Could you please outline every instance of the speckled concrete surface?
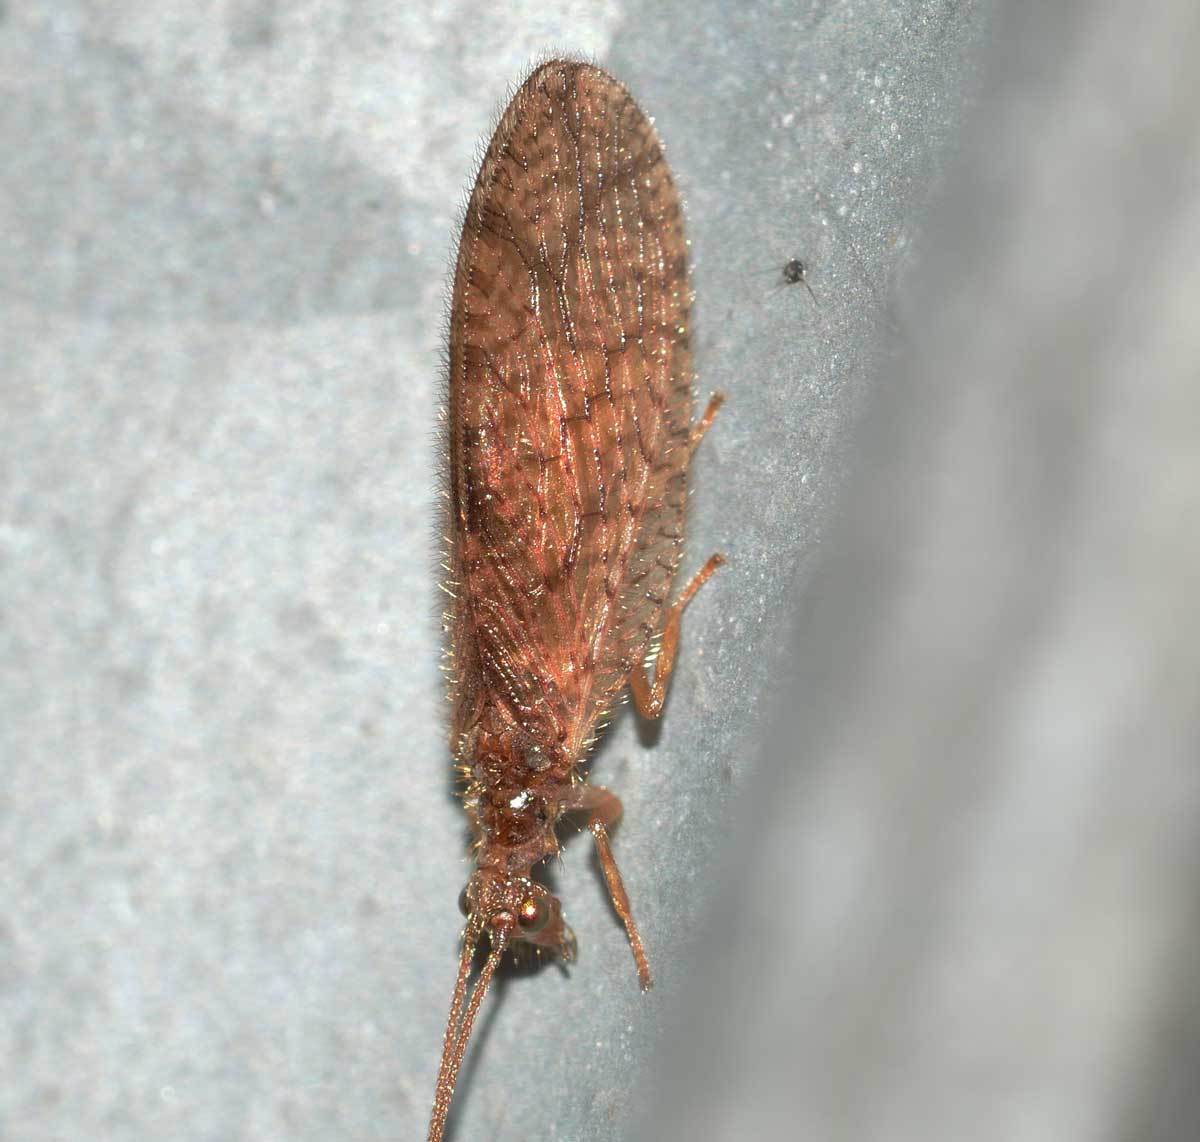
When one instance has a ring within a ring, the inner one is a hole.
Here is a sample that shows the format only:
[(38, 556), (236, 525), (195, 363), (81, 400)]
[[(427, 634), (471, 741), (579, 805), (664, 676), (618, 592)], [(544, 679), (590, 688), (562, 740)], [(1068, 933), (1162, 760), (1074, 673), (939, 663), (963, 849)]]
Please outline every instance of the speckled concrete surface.
[(923, 242), (921, 268), (904, 281), (906, 345), (853, 434), (859, 454), (817, 572), (806, 581), (794, 673), (738, 829), (740, 864), (723, 872), (722, 926), (679, 1004), (690, 1015), (666, 1034), (671, 1058), (642, 1138), (663, 1142), (789, 1139), (889, 1142), (1190, 1142), (1200, 1136), (1200, 765), (1200, 616), (1195, 603), (1200, 570), (1200, 139), (1196, 131), (1200, 10), (1192, 1), (1067, 0), (1006, 6), (988, 33), (978, 97)]
[[(841, 487), (857, 411), (872, 391), (879, 330), (900, 321), (888, 301), (960, 115), (981, 13), (975, 3), (613, 4), (344, 2), (88, 3), (0, 6), (2, 489), (0, 516), (0, 1136), (21, 1142), (394, 1139), (423, 1137), (453, 973), (463, 859), (461, 814), (451, 796), (440, 689), (433, 517), (443, 295), (457, 212), (494, 110), (530, 60), (556, 48), (589, 53), (624, 79), (657, 121), (687, 201), (696, 267), (699, 389), (723, 388), (730, 399), (698, 458), (688, 565), (721, 548), (731, 563), (693, 605), (661, 734), (649, 743), (623, 718), (597, 756), (595, 772), (626, 801), (616, 847), (656, 971), (658, 988), (643, 998), (585, 839), (569, 844), (557, 879), (582, 947), (577, 967), (508, 976), (497, 989), (460, 1087), (456, 1138), (619, 1139), (630, 1127), (699, 938), (713, 929), (709, 884), (733, 801), (756, 760), (795, 585), (807, 578)], [(792, 255), (807, 261), (819, 306), (798, 288), (776, 289), (778, 269)]]

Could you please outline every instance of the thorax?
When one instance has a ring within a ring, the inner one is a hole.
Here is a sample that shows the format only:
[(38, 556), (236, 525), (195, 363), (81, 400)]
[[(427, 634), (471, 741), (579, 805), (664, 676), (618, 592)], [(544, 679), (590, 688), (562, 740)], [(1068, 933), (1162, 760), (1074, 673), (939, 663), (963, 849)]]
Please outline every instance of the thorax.
[(559, 851), (555, 827), (562, 813), (562, 793), (570, 786), (573, 763), (519, 729), (507, 725), (496, 729), (482, 724), (464, 740), (459, 760), (468, 780), (465, 803), (476, 836), (480, 866), (493, 866), (509, 872), (526, 870), (536, 862)]

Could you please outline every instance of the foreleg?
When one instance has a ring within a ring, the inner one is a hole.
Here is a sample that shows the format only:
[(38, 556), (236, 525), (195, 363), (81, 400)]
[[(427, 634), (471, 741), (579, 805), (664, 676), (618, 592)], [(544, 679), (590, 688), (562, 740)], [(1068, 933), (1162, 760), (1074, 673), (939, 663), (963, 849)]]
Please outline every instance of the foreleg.
[(565, 811), (588, 811), (587, 825), (594, 838), (601, 866), (613, 907), (624, 924), (635, 961), (642, 990), (648, 990), (653, 984), (643, 943), (633, 917), (629, 900), (611, 848), (608, 830), (621, 816), (623, 808), (619, 799), (607, 789), (582, 783), (572, 786), (562, 804)]

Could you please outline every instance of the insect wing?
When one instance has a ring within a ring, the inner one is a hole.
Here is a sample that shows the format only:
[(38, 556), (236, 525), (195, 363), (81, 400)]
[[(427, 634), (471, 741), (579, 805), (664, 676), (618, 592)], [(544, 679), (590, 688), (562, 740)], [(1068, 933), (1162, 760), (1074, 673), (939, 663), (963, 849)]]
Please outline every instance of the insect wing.
[(680, 201), (652, 126), (621, 84), (588, 65), (557, 62), (535, 71), (509, 106), (491, 142), (467, 210), (455, 281), (450, 350), (451, 400), (452, 570), (460, 582), (453, 631), (460, 702), (489, 691), (533, 736), (582, 750), (595, 722), (651, 647), (680, 557), (692, 399), (688, 328), (690, 297)]

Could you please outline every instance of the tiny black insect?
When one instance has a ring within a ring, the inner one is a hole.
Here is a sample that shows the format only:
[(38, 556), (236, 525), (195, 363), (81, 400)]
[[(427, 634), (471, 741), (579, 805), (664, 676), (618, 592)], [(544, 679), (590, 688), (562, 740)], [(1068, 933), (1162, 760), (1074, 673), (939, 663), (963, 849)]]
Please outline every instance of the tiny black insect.
[(786, 262), (782, 269), (782, 280), (785, 285), (803, 284), (813, 300), (814, 304), (818, 304), (816, 297), (807, 278), (807, 265), (798, 258), (792, 258)]

